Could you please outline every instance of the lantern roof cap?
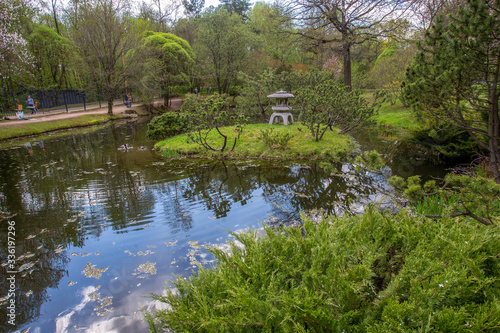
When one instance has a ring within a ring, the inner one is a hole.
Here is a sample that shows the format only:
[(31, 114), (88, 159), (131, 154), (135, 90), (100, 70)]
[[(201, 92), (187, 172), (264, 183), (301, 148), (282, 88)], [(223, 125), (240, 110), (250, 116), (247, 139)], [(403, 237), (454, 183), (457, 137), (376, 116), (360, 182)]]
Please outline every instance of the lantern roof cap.
[(271, 98), (292, 98), (296, 97), (292, 94), (281, 90), (277, 92), (269, 95), (266, 97)]

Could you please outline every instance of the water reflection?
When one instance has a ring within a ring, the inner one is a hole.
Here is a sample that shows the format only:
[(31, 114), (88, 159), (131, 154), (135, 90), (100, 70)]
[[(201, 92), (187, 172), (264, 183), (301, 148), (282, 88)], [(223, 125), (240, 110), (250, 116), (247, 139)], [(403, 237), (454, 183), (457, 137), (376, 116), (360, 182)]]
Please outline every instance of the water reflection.
[[(142, 297), (152, 292), (161, 293), (167, 281), (177, 274), (189, 274), (196, 262), (210, 263), (213, 258), (197, 249), (195, 244), (222, 243), (227, 237), (227, 230), (233, 231), (249, 227), (259, 227), (261, 222), (276, 223), (292, 223), (300, 221), (300, 212), (322, 209), (328, 214), (339, 214), (346, 209), (355, 209), (360, 200), (373, 200), (375, 193), (369, 186), (362, 186), (357, 179), (348, 177), (332, 177), (324, 173), (317, 165), (292, 163), (281, 165), (260, 161), (163, 161), (151, 150), (153, 143), (145, 139), (146, 128), (142, 123), (111, 124), (103, 129), (43, 142), (35, 141), (13, 149), (0, 150), (0, 211), (11, 213), (16, 224), (17, 288), (16, 294), (17, 308), (16, 327), (20, 329), (31, 327), (42, 332), (90, 330), (96, 328), (118, 329), (122, 332), (145, 330), (140, 315), (141, 305), (150, 309), (159, 306)], [(0, 254), (3, 278), (7, 277), (7, 228), (2, 228), (0, 234)], [(7, 284), (0, 284), (0, 315), (6, 319)], [(14, 330), (7, 322), (2, 321), (1, 331)], [(368, 174), (367, 181), (375, 180)]]
[(359, 130), (351, 133), (363, 149), (361, 150), (375, 150), (382, 154), (384, 161), (390, 168), (393, 174), (405, 178), (414, 175), (421, 175), (423, 180), (428, 180), (434, 177), (444, 177), (446, 173), (446, 167), (440, 159), (426, 147), (416, 144), (391, 138), (381, 137), (377, 130)]

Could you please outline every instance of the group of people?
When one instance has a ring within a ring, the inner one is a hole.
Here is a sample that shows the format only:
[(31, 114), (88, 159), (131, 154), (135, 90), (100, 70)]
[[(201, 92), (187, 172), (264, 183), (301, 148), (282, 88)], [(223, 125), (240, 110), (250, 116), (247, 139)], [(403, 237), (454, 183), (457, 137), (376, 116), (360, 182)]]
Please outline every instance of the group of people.
[[(199, 92), (199, 91), (197, 87), (194, 89), (194, 91), (196, 95), (197, 97)], [(209, 90), (209, 95), (213, 94), (212, 93), (212, 87), (209, 87), (208, 92)]]
[[(27, 100), (27, 109), (31, 110), (31, 114), (36, 114), (38, 110), (37, 111), (37, 106), (33, 99), (32, 99), (30, 95), (28, 95)], [(16, 116), (18, 120), (27, 120), (21, 107), (16, 112)]]

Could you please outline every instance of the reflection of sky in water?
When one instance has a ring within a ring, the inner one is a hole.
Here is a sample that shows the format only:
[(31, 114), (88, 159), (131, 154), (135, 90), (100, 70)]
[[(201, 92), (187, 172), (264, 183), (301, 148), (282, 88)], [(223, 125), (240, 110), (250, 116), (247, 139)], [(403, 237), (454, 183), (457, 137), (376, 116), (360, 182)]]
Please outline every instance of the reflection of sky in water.
[[(146, 330), (140, 310), (166, 306), (147, 297), (152, 292), (160, 294), (175, 275), (189, 276), (198, 262), (207, 265), (213, 264), (213, 257), (196, 245), (223, 243), (227, 240), (229, 231), (260, 227), (263, 222), (298, 221), (300, 212), (323, 208), (331, 213), (342, 212), (341, 205), (374, 194), (351, 179), (332, 178), (321, 172), (317, 166), (293, 164), (278, 166), (268, 162), (224, 162), (162, 161), (150, 149), (153, 143), (144, 140), (145, 127), (128, 124), (124, 126), (111, 126), (95, 132), (45, 142), (43, 150), (26, 151), (24, 147), (0, 152), (0, 209), (18, 214), (16, 218), (18, 255), (29, 254), (20, 264), (33, 264), (24, 277), (19, 276), (19, 329), (31, 327), (30, 332), (137, 332)], [(118, 148), (128, 142), (132, 148), (127, 151)], [(6, 235), (2, 231), (0, 243), (5, 247)], [(5, 286), (1, 286), (0, 300), (6, 293)], [(4, 317), (5, 303), (0, 307), (0, 315)], [(136, 148), (144, 145), (148, 149), (142, 150)]]
[[(203, 207), (203, 202), (187, 200), (183, 198), (179, 201), (180, 209), (176, 214), (169, 203), (179, 197), (179, 193), (171, 189), (182, 188), (178, 183), (188, 184), (186, 179), (165, 184), (159, 190), (156, 185), (145, 186), (144, 193), (149, 193), (148, 200), (153, 200), (149, 214), (132, 217), (123, 229), (113, 230), (113, 221), (107, 219), (105, 197), (98, 194), (104, 187), (93, 180), (91, 187), (93, 192), (86, 194), (87, 189), (73, 189), (73, 203), (76, 207), (85, 208), (81, 211), (79, 224), (85, 231), (85, 245), (81, 247), (69, 247), (64, 250), (71, 260), (66, 267), (68, 274), (58, 282), (58, 288), (49, 288), (48, 293), (51, 301), (42, 305), (42, 317), (31, 328), (59, 332), (73, 331), (106, 332), (114, 330), (118, 332), (132, 332), (145, 329), (140, 309), (144, 307), (151, 309), (166, 306), (145, 297), (151, 292), (161, 293), (167, 281), (172, 280), (175, 274), (188, 275), (195, 268), (189, 254), (200, 263), (208, 264), (212, 259), (204, 249), (196, 247), (195, 241), (202, 245), (224, 241), (227, 237), (227, 230), (235, 231), (244, 227), (260, 227), (260, 221), (266, 218), (268, 207), (257, 192), (245, 206), (236, 203), (226, 217), (216, 219), (213, 212)], [(93, 276), (86, 277), (83, 271), (89, 263), (100, 269), (107, 268), (99, 279)], [(138, 269), (146, 263), (155, 263), (156, 274)], [(99, 297), (88, 297), (93, 293), (99, 293)], [(99, 236), (91, 235), (99, 228)], [(98, 308), (103, 304), (111, 300), (111, 304)], [(53, 314), (58, 314), (54, 322)]]

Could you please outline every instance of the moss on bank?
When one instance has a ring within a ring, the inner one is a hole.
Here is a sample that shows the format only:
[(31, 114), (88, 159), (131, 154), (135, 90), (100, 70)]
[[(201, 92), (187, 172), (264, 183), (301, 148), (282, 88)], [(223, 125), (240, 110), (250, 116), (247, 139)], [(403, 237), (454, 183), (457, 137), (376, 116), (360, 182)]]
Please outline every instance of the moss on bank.
[[(222, 156), (228, 158), (257, 158), (300, 159), (318, 159), (326, 154), (340, 157), (345, 156), (356, 148), (354, 141), (350, 136), (342, 135), (329, 131), (324, 135), (323, 139), (318, 142), (314, 141), (309, 131), (298, 123), (291, 126), (260, 124), (253, 124), (245, 127), (236, 145), (234, 151), (230, 151), (235, 138), (238, 134), (236, 127), (227, 127), (220, 129), (228, 138), (227, 151), (223, 153), (207, 150), (200, 145), (192, 142), (189, 138), (187, 134), (178, 135), (159, 142), (154, 146), (161, 151), (164, 155), (173, 157), (187, 155), (205, 157), (211, 157)], [(285, 148), (279, 147), (269, 147), (260, 136), (261, 131), (271, 129), (278, 135), (283, 136), (289, 134), (291, 137)], [(207, 139), (213, 143), (213, 147), (220, 147), (223, 142), (222, 138), (214, 129)]]
[(129, 117), (132, 115), (116, 115), (110, 116), (106, 114), (88, 114), (73, 118), (49, 121), (45, 122), (37, 122), (30, 123), (29, 121), (17, 122), (9, 126), (2, 127), (0, 134), (0, 140), (4, 140), (29, 136), (47, 133), (52, 131), (96, 125), (104, 123), (113, 120)]

